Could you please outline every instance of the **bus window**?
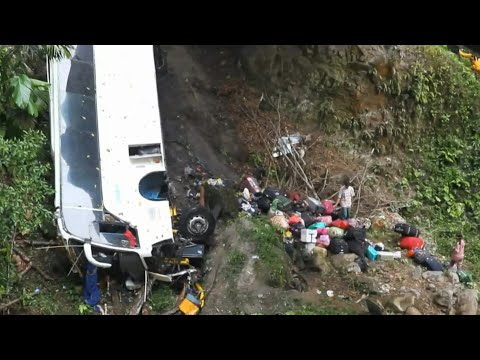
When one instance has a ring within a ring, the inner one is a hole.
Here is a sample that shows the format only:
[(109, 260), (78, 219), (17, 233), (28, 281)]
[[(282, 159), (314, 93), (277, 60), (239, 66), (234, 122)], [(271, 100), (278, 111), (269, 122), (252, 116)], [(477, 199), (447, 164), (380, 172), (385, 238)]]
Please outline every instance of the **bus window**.
[(139, 184), (139, 191), (142, 196), (148, 200), (155, 201), (166, 200), (168, 195), (168, 186), (166, 172), (161, 171), (159, 172), (153, 172), (147, 175), (142, 178)]

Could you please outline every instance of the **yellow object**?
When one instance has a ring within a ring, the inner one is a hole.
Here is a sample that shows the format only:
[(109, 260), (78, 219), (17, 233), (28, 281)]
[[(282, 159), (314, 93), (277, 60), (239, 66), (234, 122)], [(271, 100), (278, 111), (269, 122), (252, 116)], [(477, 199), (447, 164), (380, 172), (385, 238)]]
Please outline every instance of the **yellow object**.
[(201, 285), (199, 283), (195, 283), (195, 287), (198, 292), (199, 292), (198, 297), (198, 298), (200, 301), (200, 308), (203, 308), (205, 304), (205, 292)]
[(473, 55), (470, 53), (463, 52), (462, 50), (459, 50), (459, 55), (464, 58), (471, 59), (473, 58)]
[(187, 258), (183, 259), (179, 262), (179, 265), (188, 266), (189, 264), (189, 259)]
[(285, 237), (290, 238), (292, 237), (292, 233), (290, 231), (286, 231), (285, 233)]
[(201, 309), (205, 306), (205, 291), (199, 283), (195, 283), (194, 286), (196, 294), (193, 292), (188, 293), (179, 305), (179, 310), (185, 315), (194, 315), (198, 314)]
[(171, 207), (170, 210), (171, 217), (177, 216), (177, 211), (176, 207)]
[(472, 70), (477, 71), (475, 72), (480, 72), (480, 59), (476, 58), (474, 58), (474, 60), (472, 62)]
[(197, 315), (200, 310), (200, 308), (195, 304), (188, 299), (186, 298), (184, 299), (183, 299), (179, 306), (179, 310), (185, 315)]

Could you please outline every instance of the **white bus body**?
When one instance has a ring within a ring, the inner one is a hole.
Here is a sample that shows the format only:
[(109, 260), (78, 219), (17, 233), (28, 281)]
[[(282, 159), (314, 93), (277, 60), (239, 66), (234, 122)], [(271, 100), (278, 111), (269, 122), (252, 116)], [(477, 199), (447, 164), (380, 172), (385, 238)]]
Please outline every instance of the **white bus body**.
[[(146, 258), (151, 257), (154, 245), (167, 240), (174, 241), (170, 213), (166, 168), (156, 81), (153, 45), (75, 45), (70, 59), (49, 62), (51, 133), (51, 143), (55, 166), (55, 200), (57, 224), (61, 235), (67, 242), (72, 240), (84, 244), (85, 255), (89, 261), (97, 266), (107, 268), (111, 266), (111, 262), (102, 260), (93, 253), (105, 251), (136, 254), (147, 270)], [(125, 230), (130, 230), (134, 240), (125, 234)]]

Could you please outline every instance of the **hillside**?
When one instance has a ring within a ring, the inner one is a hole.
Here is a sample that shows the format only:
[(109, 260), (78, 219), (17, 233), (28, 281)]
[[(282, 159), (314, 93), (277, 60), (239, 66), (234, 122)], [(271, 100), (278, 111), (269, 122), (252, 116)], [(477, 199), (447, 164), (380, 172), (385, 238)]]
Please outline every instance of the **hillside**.
[[(370, 241), (384, 243), (387, 248), (397, 250), (399, 236), (387, 227), (402, 219), (420, 229), (427, 248), (442, 262), (448, 261), (456, 233), (463, 233), (466, 241), (466, 268), (478, 281), (480, 274), (479, 195), (480, 175), (478, 170), (480, 80), (470, 68), (470, 62), (443, 46), (358, 45), (186, 46), (161, 45), (168, 61), (168, 73), (158, 75), (158, 88), (169, 175), (176, 193), (179, 208), (196, 203), (187, 196), (188, 184), (184, 178), (184, 167), (200, 164), (214, 177), (237, 183), (243, 175), (262, 167), (266, 175), (263, 185), (301, 192), (322, 200), (334, 197), (345, 174), (349, 176), (357, 193), (352, 209), (354, 217), (368, 219), (372, 224), (367, 236)], [(432, 274), (402, 255), (402, 260), (370, 262), (366, 273), (351, 270), (355, 257), (331, 255), (305, 262), (287, 256), (279, 233), (263, 218), (245, 219), (242, 212), (237, 219), (220, 219), (202, 271), (204, 284), (208, 292), (204, 314), (349, 314), (384, 313), (405, 313), (410, 305), (423, 314), (453, 314), (477, 310), (476, 292), (460, 283), (457, 274)], [(27, 232), (6, 237), (3, 244), (16, 243), (54, 279), (48, 282), (36, 271), (15, 279), (15, 289), (0, 298), (1, 304), (20, 296), (23, 300), (8, 310), (12, 313), (82, 313), (81, 282), (72, 271), (63, 248), (35, 249), (23, 241), (31, 236), (52, 241), (52, 233), (38, 213), (31, 214), (26, 203), (15, 220), (26, 223), (32, 216), (39, 220)], [(279, 137), (296, 133), (306, 136), (303, 156), (273, 158), (273, 149)], [(160, 285), (154, 290), (145, 313), (160, 313), (173, 304), (175, 292)], [(46, 194), (34, 199), (51, 212), (51, 192), (41, 183), (34, 183)], [(26, 160), (44, 162), (49, 152), (35, 148), (36, 153)], [(40, 297), (21, 296), (36, 289), (41, 288)], [(39, 121), (30, 127), (45, 129), (46, 122)], [(5, 257), (19, 271), (23, 268)]]

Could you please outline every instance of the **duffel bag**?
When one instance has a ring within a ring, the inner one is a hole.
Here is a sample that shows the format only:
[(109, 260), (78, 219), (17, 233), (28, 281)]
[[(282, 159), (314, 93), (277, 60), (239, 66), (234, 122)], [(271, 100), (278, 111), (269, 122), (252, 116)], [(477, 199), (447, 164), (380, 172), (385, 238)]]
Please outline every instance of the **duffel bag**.
[(344, 230), (347, 230), (350, 226), (346, 220), (337, 219), (337, 220), (332, 221), (331, 226), (340, 228)]
[(328, 234), (330, 237), (331, 238), (339, 238), (343, 237), (344, 233), (344, 230), (340, 228), (335, 227), (331, 227), (329, 228), (328, 229)]
[(418, 237), (419, 237), (420, 233), (420, 231), (415, 227), (408, 224), (395, 224), (393, 230), (396, 232), (405, 236)]
[(416, 248), (420, 250), (424, 249), (424, 242), (421, 238), (410, 236), (404, 236), (402, 237), (401, 237), (399, 246), (402, 249), (412, 250)]

